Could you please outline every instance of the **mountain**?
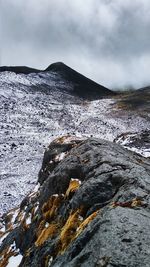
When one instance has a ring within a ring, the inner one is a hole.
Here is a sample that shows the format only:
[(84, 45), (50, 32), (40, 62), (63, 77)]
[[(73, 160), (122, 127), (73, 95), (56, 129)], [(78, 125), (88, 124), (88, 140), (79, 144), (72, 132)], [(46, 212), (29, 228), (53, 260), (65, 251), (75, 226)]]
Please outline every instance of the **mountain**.
[[(15, 67), (0, 67), (0, 72), (8, 71), (9, 72), (13, 72), (17, 74), (26, 74), (48, 72), (53, 73), (57, 73), (61, 77), (61, 81), (65, 81), (65, 83), (69, 83), (71, 87), (71, 93), (83, 98), (93, 100), (98, 99), (104, 96), (111, 95), (115, 95), (115, 93), (107, 88), (98, 84), (82, 75), (69, 67), (63, 63), (59, 62), (50, 65), (49, 67), (42, 71), (35, 69), (27, 67), (19, 67), (13, 66)], [(62, 89), (64, 90), (68, 90), (68, 87), (64, 88)]]
[(147, 87), (141, 88), (138, 89), (138, 90), (127, 92), (124, 93), (121, 98), (120, 103), (122, 106), (123, 107), (127, 109), (137, 109), (138, 111), (142, 111), (147, 110), (145, 111), (150, 112), (150, 86)]
[(86, 97), (87, 99), (91, 98), (96, 99), (100, 98), (101, 96), (114, 95), (115, 95), (115, 92), (112, 91), (103, 86), (100, 85), (87, 78), (69, 67), (63, 63), (59, 62), (51, 65), (44, 71), (47, 71), (58, 72), (64, 80), (65, 80), (73, 84), (74, 84), (74, 92), (81, 97)]
[(37, 69), (24, 66), (3, 66), (1, 67), (0, 68), (0, 72), (5, 72), (5, 71), (9, 72), (13, 72), (17, 74), (24, 74), (37, 73), (41, 72), (41, 70), (37, 70)]
[(0, 200), (0, 267), (78, 267), (100, 267), (129, 266), (134, 267), (149, 266), (150, 258), (149, 248), (150, 244), (149, 234), (150, 220), (149, 208), (150, 204), (150, 158), (149, 87), (130, 92), (116, 93), (94, 82), (62, 63), (57, 62), (51, 65), (43, 71), (25, 67), (6, 67), (0, 69), (0, 179), (1, 183)]
[[(52, 140), (59, 136), (70, 135), (86, 138), (93, 136), (99, 138), (120, 143), (127, 148), (135, 151), (146, 157), (150, 157), (150, 145), (148, 139), (150, 128), (148, 110), (136, 108), (132, 109), (128, 106), (124, 107), (120, 102), (124, 99), (125, 95), (124, 93), (115, 94), (71, 69), (62, 63), (54, 63), (46, 70), (27, 74), (4, 71), (0, 73), (0, 149), (1, 156), (0, 161), (0, 178), (1, 182), (0, 203), (0, 212), (1, 214), (18, 205), (28, 192), (33, 189), (36, 182), (43, 155), (45, 149)], [(85, 87), (89, 91), (88, 96)], [(142, 137), (143, 142), (139, 141)]]
[(134, 267), (149, 266), (150, 258), (149, 248), (150, 244), (149, 232), (150, 226), (150, 211), (149, 207), (150, 203), (150, 162), (149, 160), (114, 143), (96, 138), (81, 139), (71, 136), (64, 136), (53, 141), (45, 151), (42, 166), (40, 172), (37, 186), (24, 198), (19, 207), (13, 209), (2, 217), (1, 222), (0, 240), (1, 244), (0, 248), (1, 266), (6, 267), (18, 266), (21, 267), (78, 267), (102, 267), (127, 266)]

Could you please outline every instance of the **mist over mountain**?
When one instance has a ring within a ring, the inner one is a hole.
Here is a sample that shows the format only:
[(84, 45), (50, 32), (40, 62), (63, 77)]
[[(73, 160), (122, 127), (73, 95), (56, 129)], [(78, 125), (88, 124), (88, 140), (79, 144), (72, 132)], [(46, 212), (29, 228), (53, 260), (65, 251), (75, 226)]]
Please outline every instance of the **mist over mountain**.
[(149, 0), (136, 0), (132, 1), (114, 0), (87, 0), (86, 3), (79, 0), (74, 1), (62, 0), (49, 0), (38, 1), (32, 0), (28, 1), (8, 0), (0, 2), (1, 22), (0, 63), (0, 65), (26, 65), (35, 68), (45, 69), (51, 63), (59, 61), (65, 62), (69, 66), (88, 77), (105, 86), (112, 89), (127, 88), (127, 87), (138, 88), (146, 86), (150, 83), (149, 71), (150, 67), (150, 37), (148, 33), (150, 26), (150, 18), (149, 14), (150, 4)]
[(150, 222), (150, 59), (150, 0), (143, 0), (85, 0), (50, 0), (0, 0), (0, 7), (0, 267), (150, 267), (150, 240), (149, 236)]

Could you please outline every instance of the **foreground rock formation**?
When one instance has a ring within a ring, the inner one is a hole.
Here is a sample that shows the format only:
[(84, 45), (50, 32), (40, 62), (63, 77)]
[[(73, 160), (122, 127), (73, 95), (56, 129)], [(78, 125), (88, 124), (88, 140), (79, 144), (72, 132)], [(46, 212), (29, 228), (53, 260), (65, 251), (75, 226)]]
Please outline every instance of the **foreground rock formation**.
[(134, 149), (139, 153), (146, 157), (150, 157), (150, 140), (149, 136), (150, 130), (150, 125), (149, 121), (150, 115), (149, 109), (150, 97), (150, 88), (137, 90), (134, 92), (125, 92), (117, 94), (100, 85), (97, 84), (62, 63), (55, 63), (50, 66), (44, 71), (35, 70), (25, 67), (12, 67), (0, 68), (0, 156), (0, 179), (1, 183), (0, 200), (0, 216), (15, 206), (18, 206), (23, 199), (35, 186), (44, 151), (50, 141), (57, 137), (69, 134), (72, 135), (90, 137), (94, 135), (95, 137), (111, 141), (115, 140), (124, 145), (130, 149)]
[(92, 138), (84, 140), (78, 139), (74, 137), (67, 136), (59, 138), (52, 142), (45, 152), (42, 167), (39, 174), (38, 183), (34, 191), (29, 194), (22, 202), (19, 208), (14, 209), (4, 215), (1, 222), (0, 239), (1, 244), (0, 251), (0, 267), (12, 266), (29, 267), (46, 267), (50, 266), (57, 267), (75, 267), (79, 266), (86, 267), (140, 267), (145, 266), (149, 267), (150, 257), (150, 240), (149, 236), (150, 222), (150, 164), (149, 160), (133, 152), (129, 151), (117, 144), (99, 139)]

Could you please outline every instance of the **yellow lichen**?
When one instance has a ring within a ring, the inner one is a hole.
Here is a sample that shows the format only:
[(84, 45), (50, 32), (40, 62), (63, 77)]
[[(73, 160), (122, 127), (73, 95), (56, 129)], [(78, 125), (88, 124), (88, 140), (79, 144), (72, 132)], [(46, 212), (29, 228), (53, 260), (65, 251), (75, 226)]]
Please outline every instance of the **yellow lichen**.
[(68, 246), (74, 238), (76, 233), (76, 230), (79, 226), (81, 222), (80, 219), (80, 210), (77, 210), (77, 211), (70, 215), (65, 224), (63, 228), (62, 229), (60, 236), (61, 248), (61, 252), (65, 251)]
[(58, 209), (61, 203), (62, 203), (63, 197), (62, 195), (55, 195), (51, 196), (49, 200), (44, 204), (42, 208), (43, 216), (46, 221), (50, 221), (50, 219), (52, 219), (55, 215), (56, 217), (57, 211)]
[(99, 211), (100, 210), (96, 211), (86, 218), (80, 225), (77, 230), (77, 232), (75, 238), (77, 238), (80, 234), (86, 227), (97, 215)]
[(93, 213), (87, 218), (83, 221), (82, 220), (82, 214), (83, 208), (82, 208), (80, 209), (79, 209), (75, 212), (71, 214), (63, 227), (61, 232), (60, 235), (60, 240), (58, 244), (58, 252), (56, 253), (60, 254), (64, 253), (64, 252), (73, 240), (77, 238), (78, 236), (85, 228), (97, 215), (99, 211), (99, 210)]
[(132, 200), (131, 207), (143, 206), (143, 202), (139, 199), (137, 198), (135, 198)]
[(55, 143), (62, 144), (69, 138), (72, 137), (68, 135), (66, 136), (59, 137), (54, 140)]
[(53, 223), (48, 226), (48, 227), (43, 229), (36, 242), (35, 243), (36, 246), (40, 246), (49, 238), (51, 238), (57, 233), (58, 229), (58, 225), (54, 223)]
[(74, 193), (80, 186), (80, 180), (76, 179), (72, 179), (71, 178), (70, 183), (65, 195), (65, 198), (68, 198), (70, 194)]
[(144, 206), (145, 204), (142, 200), (138, 198), (135, 198), (131, 200), (126, 202), (112, 202), (111, 205), (112, 208), (118, 207), (131, 208), (137, 207), (140, 206)]
[(46, 221), (42, 220), (39, 225), (36, 231), (36, 233), (37, 239), (39, 237), (41, 233), (45, 226), (45, 222)]

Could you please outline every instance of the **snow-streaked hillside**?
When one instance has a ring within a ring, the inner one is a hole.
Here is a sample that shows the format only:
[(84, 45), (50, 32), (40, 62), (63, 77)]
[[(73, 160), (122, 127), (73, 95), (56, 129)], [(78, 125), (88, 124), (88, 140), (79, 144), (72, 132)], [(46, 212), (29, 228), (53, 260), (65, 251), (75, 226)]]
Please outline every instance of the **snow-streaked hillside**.
[[(0, 203), (0, 212), (4, 212), (10, 208), (16, 206), (25, 195), (34, 187), (41, 164), (45, 147), (54, 139), (59, 136), (68, 134), (86, 137), (87, 136), (94, 136), (109, 140), (113, 140), (121, 134), (126, 132), (137, 133), (150, 129), (148, 118), (135, 111), (121, 110), (117, 108), (116, 102), (116, 98), (109, 96), (98, 100), (92, 101), (80, 98), (78, 95), (73, 94), (74, 84), (61, 77), (60, 73), (52, 71), (26, 75), (24, 74), (17, 74), (10, 72), (0, 72), (0, 152), (1, 156), (0, 161), (0, 178), (1, 182)], [(147, 148), (146, 152), (142, 149), (142, 155), (150, 156), (150, 152)]]

